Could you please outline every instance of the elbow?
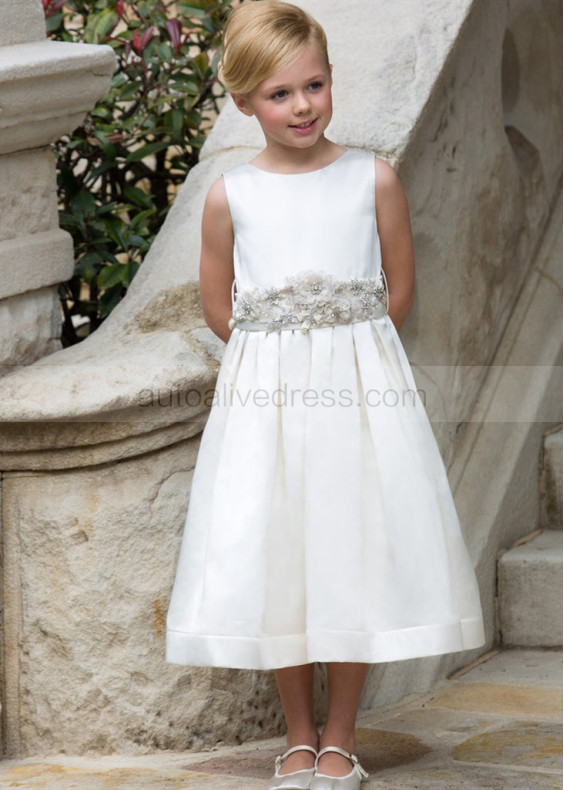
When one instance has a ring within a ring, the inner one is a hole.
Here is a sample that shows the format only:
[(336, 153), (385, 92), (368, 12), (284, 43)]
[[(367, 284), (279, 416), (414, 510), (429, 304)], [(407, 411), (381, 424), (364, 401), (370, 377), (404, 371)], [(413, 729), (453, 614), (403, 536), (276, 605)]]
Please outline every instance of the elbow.
[(228, 323), (232, 315), (231, 308), (227, 311), (210, 311), (203, 309), (203, 317), (206, 324), (211, 331), (218, 337), (226, 343), (227, 343), (232, 333), (232, 329), (230, 328)]
[(389, 303), (388, 314), (398, 332), (413, 307), (415, 297), (414, 290), (412, 289), (402, 293), (390, 292), (389, 297)]
[(402, 314), (404, 317), (408, 315), (413, 306), (415, 298), (415, 290), (413, 287), (408, 290), (402, 291), (390, 291), (389, 296), (389, 305), (391, 309), (393, 305), (394, 312)]

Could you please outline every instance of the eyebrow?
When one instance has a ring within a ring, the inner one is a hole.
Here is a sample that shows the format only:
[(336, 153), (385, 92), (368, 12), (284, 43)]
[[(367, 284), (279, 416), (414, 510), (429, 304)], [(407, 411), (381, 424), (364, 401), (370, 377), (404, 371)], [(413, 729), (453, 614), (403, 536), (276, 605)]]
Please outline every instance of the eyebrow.
[[(315, 80), (323, 79), (326, 76), (323, 74), (317, 74), (304, 81), (307, 83), (311, 82)], [(268, 89), (268, 91), (276, 91), (286, 87), (286, 84), (281, 84)]]

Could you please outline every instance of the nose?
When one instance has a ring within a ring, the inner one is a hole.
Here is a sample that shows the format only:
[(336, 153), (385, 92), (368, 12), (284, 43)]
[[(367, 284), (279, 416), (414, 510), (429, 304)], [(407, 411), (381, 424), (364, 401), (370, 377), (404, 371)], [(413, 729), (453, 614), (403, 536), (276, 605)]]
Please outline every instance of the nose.
[(310, 103), (309, 98), (305, 93), (301, 92), (296, 92), (294, 99), (294, 112), (297, 114), (303, 114), (309, 111), (310, 107)]

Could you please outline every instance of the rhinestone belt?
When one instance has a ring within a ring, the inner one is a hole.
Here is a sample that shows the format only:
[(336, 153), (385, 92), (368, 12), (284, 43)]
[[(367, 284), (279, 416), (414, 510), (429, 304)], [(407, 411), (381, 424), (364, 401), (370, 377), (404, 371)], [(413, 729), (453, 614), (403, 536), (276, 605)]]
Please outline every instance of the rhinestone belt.
[(305, 333), (312, 328), (354, 323), (383, 317), (388, 313), (389, 297), (385, 275), (382, 269), (377, 278), (354, 278), (339, 280), (324, 271), (306, 271), (294, 276), (286, 277), (281, 287), (256, 287), (244, 290), (233, 299), (234, 281), (232, 288), (233, 314), (228, 323), (229, 329), (238, 328), (269, 332), (287, 329), (299, 329)]

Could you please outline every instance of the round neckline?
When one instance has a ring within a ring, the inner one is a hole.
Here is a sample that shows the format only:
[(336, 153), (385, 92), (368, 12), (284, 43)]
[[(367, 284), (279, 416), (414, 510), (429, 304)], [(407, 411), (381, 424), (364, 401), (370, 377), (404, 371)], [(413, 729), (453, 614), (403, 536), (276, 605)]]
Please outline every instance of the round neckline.
[(342, 160), (346, 155), (350, 153), (352, 149), (346, 149), (339, 157), (328, 164), (320, 168), (314, 170), (294, 173), (285, 173), (273, 171), (268, 171), (254, 165), (249, 162), (245, 164), (254, 170), (267, 175), (282, 176), (304, 176), (322, 172), (330, 168)]

